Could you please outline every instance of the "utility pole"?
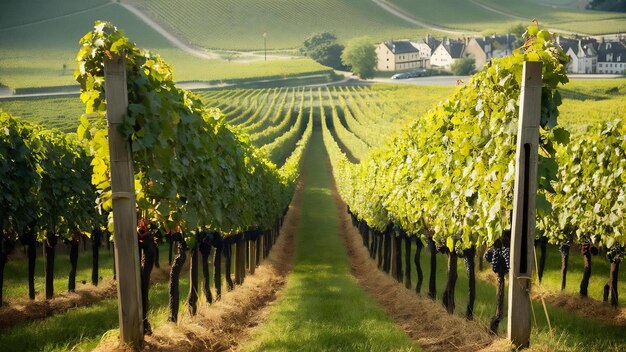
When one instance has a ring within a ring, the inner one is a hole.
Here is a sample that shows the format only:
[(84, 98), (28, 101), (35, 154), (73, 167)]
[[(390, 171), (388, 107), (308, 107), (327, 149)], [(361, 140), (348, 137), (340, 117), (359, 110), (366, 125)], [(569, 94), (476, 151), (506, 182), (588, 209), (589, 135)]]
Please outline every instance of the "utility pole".
[(515, 183), (511, 239), (508, 306), (508, 339), (518, 348), (528, 347), (530, 343), (531, 319), (530, 321), (531, 307), (530, 289), (531, 285), (531, 275), (533, 267), (533, 247), (535, 235), (535, 229), (538, 151), (540, 115), (541, 114), (542, 62), (525, 62), (523, 68), (520, 102), (520, 111), (517, 142)]
[(267, 32), (265, 32), (263, 33), (264, 41), (264, 60), (267, 61)]

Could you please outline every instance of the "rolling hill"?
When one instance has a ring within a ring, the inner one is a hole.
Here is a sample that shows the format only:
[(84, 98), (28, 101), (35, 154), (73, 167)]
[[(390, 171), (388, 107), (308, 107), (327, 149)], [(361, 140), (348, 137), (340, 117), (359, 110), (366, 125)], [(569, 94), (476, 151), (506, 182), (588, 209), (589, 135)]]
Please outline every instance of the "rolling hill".
[[(405, 38), (416, 38), (425, 34), (446, 35), (433, 28), (447, 29), (471, 33), (505, 32), (512, 25), (536, 18), (548, 28), (587, 33), (626, 32), (626, 14), (580, 10), (580, 1), (568, 0), (551, 0), (543, 4), (537, 0), (424, 0), (418, 2), (411, 0), (263, 0), (124, 0), (122, 4), (105, 0), (24, 0), (0, 2), (0, 83), (13, 88), (62, 86), (73, 85), (74, 56), (77, 51), (79, 38), (91, 28), (96, 19), (108, 20), (124, 30), (138, 45), (158, 52), (173, 64), (177, 80), (216, 80), (282, 76), (320, 72), (326, 68), (310, 60), (301, 58), (294, 59), (262, 61), (262, 55), (242, 51), (262, 50), (264, 46), (263, 34), (267, 32), (267, 49), (272, 52), (298, 48), (306, 37), (316, 32), (332, 31), (343, 43), (356, 36), (369, 36), (374, 41)], [(160, 33), (127, 9), (128, 4), (158, 23), (164, 29), (188, 45), (212, 50), (211, 55), (223, 59), (206, 59), (191, 55), (169, 41)], [(413, 21), (400, 18), (380, 6), (390, 4)]]
[[(268, 32), (268, 45), (272, 48), (295, 48), (311, 33), (322, 31), (333, 31), (342, 42), (352, 37), (366, 35), (378, 40), (393, 38), (411, 38), (428, 32), (437, 34), (436, 30), (425, 28), (429, 26), (475, 33), (505, 32), (513, 23), (528, 22), (536, 17), (542, 25), (565, 32), (577, 32), (593, 34), (610, 33), (626, 30), (626, 14), (594, 11), (579, 9), (580, 1), (568, 0), (552, 0), (545, 2), (534, 0), (383, 0), (320, 0), (316, 1), (298, 0), (287, 1), (283, 0), (220, 0), (211, 2), (200, 0), (125, 0), (175, 31), (178, 35), (197, 45), (208, 48), (244, 50), (263, 49), (263, 33)], [(426, 26), (417, 26), (391, 14), (376, 3), (391, 4)]]
[(198, 80), (209, 81), (229, 79), (243, 79), (253, 77), (271, 77), (320, 72), (328, 69), (311, 60), (303, 58), (284, 60), (243, 62), (232, 62), (221, 59), (204, 59), (191, 55), (176, 47), (136, 16), (118, 4), (109, 1), (95, 0), (45, 1), (26, 0), (18, 2), (0, 2), (0, 84), (13, 88), (46, 87), (76, 85), (73, 76), (75, 66), (74, 59), (79, 47), (79, 38), (92, 29), (96, 20), (107, 20), (124, 30), (128, 36), (140, 46), (157, 52), (173, 65), (176, 80)]
[(419, 28), (388, 13), (369, 0), (263, 0), (221, 0), (215, 1), (193, 0), (131, 0), (126, 2), (138, 7), (159, 21), (168, 25), (189, 41), (207, 48), (251, 50), (263, 49), (263, 33), (267, 33), (269, 48), (292, 48), (300, 46), (304, 39), (315, 32), (330, 31), (343, 41), (353, 37), (367, 35), (379, 39), (393, 37), (405, 37), (416, 36)]

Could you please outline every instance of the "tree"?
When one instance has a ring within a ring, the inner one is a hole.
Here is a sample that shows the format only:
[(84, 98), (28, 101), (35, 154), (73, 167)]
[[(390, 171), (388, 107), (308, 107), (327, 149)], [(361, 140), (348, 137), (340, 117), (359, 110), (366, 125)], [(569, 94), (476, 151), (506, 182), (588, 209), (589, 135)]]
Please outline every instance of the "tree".
[(341, 55), (344, 49), (343, 45), (336, 43), (337, 39), (335, 35), (329, 32), (323, 32), (314, 34), (306, 39), (303, 44), (303, 47), (299, 50), (302, 54), (309, 57), (319, 63), (323, 65), (331, 67), (335, 69), (347, 69), (341, 62)]
[(607, 11), (622, 12), (626, 12), (626, 0), (592, 0), (586, 7), (587, 9)]
[(342, 62), (345, 65), (350, 67), (351, 71), (363, 79), (373, 78), (374, 73), (377, 62), (377, 58), (375, 48), (372, 44), (370, 39), (366, 37), (362, 37), (360, 38), (355, 38), (348, 43), (341, 56)]
[(473, 58), (469, 57), (464, 57), (454, 62), (451, 67), (451, 71), (456, 75), (468, 75), (475, 71), (475, 61)]
[(523, 36), (526, 31), (526, 25), (525, 27), (522, 23), (518, 23), (514, 25), (513, 25), (507, 29), (507, 33), (511, 33), (515, 38), (514, 48), (515, 47), (520, 47), (524, 43), (524, 39)]

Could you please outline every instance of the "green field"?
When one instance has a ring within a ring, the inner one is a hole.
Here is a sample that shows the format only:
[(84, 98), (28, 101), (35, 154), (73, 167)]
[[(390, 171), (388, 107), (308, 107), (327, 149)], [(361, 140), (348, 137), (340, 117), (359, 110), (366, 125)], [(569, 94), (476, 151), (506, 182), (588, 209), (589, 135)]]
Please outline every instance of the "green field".
[(65, 97), (53, 97), (33, 98), (13, 100), (0, 100), (0, 110), (8, 112), (29, 122), (40, 124), (50, 129), (55, 128), (67, 133), (71, 132), (75, 132), (78, 125), (80, 116), (85, 112), (85, 107), (77, 95)]
[(626, 29), (626, 14), (622, 13), (560, 8), (556, 8), (547, 4), (542, 4), (529, 0), (475, 0), (482, 4), (505, 13), (526, 18), (530, 20), (534, 18), (538, 20), (540, 24), (552, 28), (580, 33), (591, 34), (613, 33), (624, 32)]
[[(110, 2), (103, 5), (101, 0), (89, 0), (76, 7), (66, 4), (46, 18), (49, 6), (39, 6), (39, 2), (32, 0), (3, 4), (2, 16), (15, 18), (7, 24), (23, 24), (19, 27), (11, 27), (3, 23), (0, 27), (0, 84), (13, 88), (42, 87), (76, 85), (73, 76), (75, 65), (74, 59), (79, 47), (79, 39), (92, 28), (96, 20), (108, 20), (125, 31), (129, 38), (140, 46), (159, 53), (174, 69), (176, 81), (189, 81), (193, 80), (210, 81), (257, 78), (282, 77), (298, 74), (308, 74), (327, 70), (327, 68), (305, 58), (288, 59), (282, 60), (245, 62), (241, 60), (205, 59), (194, 56), (174, 47), (163, 37), (121, 6)], [(81, 9), (80, 13), (72, 14), (72, 9)], [(43, 22), (35, 22), (42, 18), (50, 19)], [(89, 11), (87, 4), (96, 8)], [(54, 15), (63, 17), (54, 19)]]
[(222, 0), (218, 1), (188, 0), (171, 1), (165, 0), (134, 0), (130, 2), (144, 9), (155, 18), (173, 28), (182, 37), (198, 45), (209, 48), (255, 50), (264, 48), (263, 33), (267, 33), (267, 49), (295, 48), (300, 46), (305, 38), (316, 32), (330, 31), (336, 34), (340, 41), (345, 41), (353, 37), (368, 35), (379, 40), (404, 37), (415, 37), (425, 31), (386, 12), (369, 0), (319, 0), (315, 1), (299, 0), (290, 1), (276, 0), (257, 1), (253, 0)]
[[(207, 59), (196, 57), (175, 47), (158, 33), (119, 4), (103, 0), (90, 0), (48, 1), (27, 0), (2, 3), (0, 14), (0, 83), (13, 89), (70, 86), (76, 86), (73, 75), (79, 38), (91, 29), (95, 20), (109, 20), (124, 30), (128, 36), (140, 46), (159, 53), (173, 66), (176, 81), (223, 81), (277, 78), (323, 72), (327, 68), (285, 49), (297, 49), (306, 37), (316, 32), (331, 31), (344, 43), (353, 37), (367, 35), (376, 41), (394, 38), (416, 38), (429, 32), (436, 35), (436, 31), (418, 27), (388, 13), (369, 0), (271, 1), (236, 0), (207, 2), (200, 0), (133, 0), (128, 2), (142, 10), (184, 41), (212, 50), (221, 59)], [(534, 0), (515, 1), (477, 0), (444, 1), (426, 0), (419, 2), (404, 0), (393, 0), (392, 2), (422, 21), (435, 25), (475, 33), (504, 32), (513, 24), (536, 18), (546, 27), (587, 33), (626, 32), (626, 14), (581, 10), (570, 7), (574, 0), (554, 0), (546, 6)], [(263, 33), (267, 33), (267, 48), (271, 55), (285, 55), (293, 59), (260, 61), (264, 47)], [(227, 50), (253, 50), (253, 53), (232, 52)]]
[(563, 104), (560, 108), (560, 123), (573, 132), (579, 132), (585, 129), (585, 127), (600, 123), (607, 120), (620, 119), (626, 120), (626, 79), (612, 79), (608, 80), (571, 80), (561, 91), (563, 98)]
[(527, 0), (533, 3), (546, 5), (558, 7), (584, 9), (589, 2), (589, 0)]
[[(516, 21), (521, 22), (528, 22), (533, 19), (537, 19), (541, 25), (562, 30), (590, 34), (613, 33), (626, 31), (626, 14), (554, 7), (537, 1), (525, 0), (473, 0), (449, 1), (423, 0), (418, 2), (410, 0), (391, 0), (390, 2), (397, 5), (417, 18), (426, 22), (450, 28), (476, 32), (498, 32), (502, 33)], [(558, 0), (552, 2), (569, 3), (573, 1)]]
[[(574, 132), (580, 131), (589, 125), (617, 118), (626, 118), (624, 114), (626, 110), (626, 79), (603, 79), (599, 80), (573, 80), (561, 89), (564, 100), (560, 110), (560, 122), (570, 130)], [(78, 122), (78, 118), (84, 113), (84, 106), (77, 95), (66, 97), (49, 97), (0, 100), (0, 109), (21, 117), (30, 122), (42, 124), (48, 128), (56, 128), (66, 132), (75, 132)], [(409, 116), (418, 116), (423, 113), (434, 104), (448, 96), (455, 87), (437, 86), (391, 85), (383, 84), (376, 84), (374, 89), (376, 93), (375, 99), (369, 102), (384, 101), (384, 107), (388, 110), (395, 107), (402, 107), (402, 113)], [(207, 90), (197, 92), (201, 97), (218, 96), (219, 98), (204, 100), (211, 106), (227, 106), (240, 104), (240, 99), (232, 100), (226, 96), (220, 98), (219, 91)], [(247, 94), (253, 95), (254, 90), (250, 90)], [(245, 104), (253, 104), (249, 100)]]

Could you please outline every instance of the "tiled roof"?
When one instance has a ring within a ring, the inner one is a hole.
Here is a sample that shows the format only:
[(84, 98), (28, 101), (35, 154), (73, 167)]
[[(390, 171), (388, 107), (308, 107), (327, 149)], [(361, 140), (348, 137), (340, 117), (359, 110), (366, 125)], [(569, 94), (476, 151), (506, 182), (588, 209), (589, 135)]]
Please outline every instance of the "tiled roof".
[(389, 41), (385, 42), (385, 44), (392, 53), (397, 54), (413, 53), (417, 53), (418, 49), (413, 46), (409, 41), (403, 41)]
[(450, 55), (453, 59), (461, 58), (464, 52), (465, 46), (465, 45), (462, 41), (446, 40), (442, 44), (446, 50)]
[[(598, 55), (598, 62), (615, 62), (626, 63), (626, 43), (622, 42), (606, 42), (604, 43), (600, 43), (597, 51)], [(612, 56), (610, 61), (607, 60), (607, 56)]]

